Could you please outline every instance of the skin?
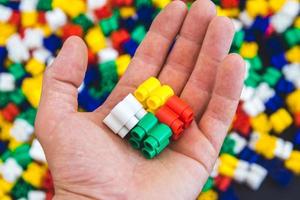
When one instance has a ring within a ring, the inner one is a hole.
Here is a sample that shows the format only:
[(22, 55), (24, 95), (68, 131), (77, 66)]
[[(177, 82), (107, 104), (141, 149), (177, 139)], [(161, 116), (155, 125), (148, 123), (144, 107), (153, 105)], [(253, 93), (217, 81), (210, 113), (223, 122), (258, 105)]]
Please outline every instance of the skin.
[[(104, 104), (93, 112), (78, 112), (77, 89), (83, 80), (87, 65), (87, 49), (83, 41), (77, 37), (70, 37), (64, 44), (59, 54), (52, 65), (48, 67), (44, 75), (42, 95), (35, 126), (36, 134), (44, 149), (54, 181), (55, 191), (55, 199), (195, 199), (200, 192), (211, 171), (238, 104), (245, 71), (244, 62), (239, 55), (228, 53), (234, 33), (233, 25), (228, 18), (216, 16), (216, 10), (212, 2), (208, 0), (197, 0), (188, 13), (186, 5), (179, 1), (172, 2), (158, 15), (144, 40), (138, 49), (127, 70), (112, 93)], [(177, 94), (191, 105), (197, 117), (180, 140), (175, 142), (157, 157), (151, 160), (145, 159), (139, 151), (133, 150), (127, 142), (111, 132), (102, 122), (113, 106), (150, 76), (157, 76), (162, 83), (171, 85)], [(168, 50), (177, 36), (176, 42), (171, 52)]]

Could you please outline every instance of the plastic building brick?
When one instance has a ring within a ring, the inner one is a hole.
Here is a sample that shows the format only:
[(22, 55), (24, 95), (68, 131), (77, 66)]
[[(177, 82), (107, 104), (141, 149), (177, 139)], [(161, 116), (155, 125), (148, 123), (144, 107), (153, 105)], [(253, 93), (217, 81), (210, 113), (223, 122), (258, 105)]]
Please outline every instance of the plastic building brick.
[(130, 94), (126, 97), (112, 109), (109, 115), (107, 115), (103, 121), (113, 132), (117, 134), (121, 137), (124, 138), (129, 132), (138, 122), (146, 113), (141, 104), (136, 100), (132, 94)]
[(165, 148), (169, 145), (171, 134), (172, 136), (172, 132), (171, 130), (167, 125), (163, 124), (158, 124), (152, 129), (150, 131), (147, 138), (143, 141), (144, 147), (142, 148), (142, 152), (145, 157), (149, 159), (150, 159), (157, 155)]

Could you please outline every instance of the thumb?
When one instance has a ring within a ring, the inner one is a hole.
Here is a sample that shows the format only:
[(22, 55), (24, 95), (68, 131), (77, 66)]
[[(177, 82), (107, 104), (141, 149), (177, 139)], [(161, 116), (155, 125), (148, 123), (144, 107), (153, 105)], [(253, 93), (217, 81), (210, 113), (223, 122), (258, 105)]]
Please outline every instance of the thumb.
[(78, 93), (77, 89), (83, 81), (87, 65), (87, 48), (81, 38), (73, 36), (66, 40), (56, 59), (54, 61), (45, 71), (43, 78), (43, 82), (42, 93), (35, 124), (36, 134), (39, 139), (43, 140), (43, 135), (48, 135), (59, 122), (68, 114), (76, 112), (78, 106), (77, 97)]

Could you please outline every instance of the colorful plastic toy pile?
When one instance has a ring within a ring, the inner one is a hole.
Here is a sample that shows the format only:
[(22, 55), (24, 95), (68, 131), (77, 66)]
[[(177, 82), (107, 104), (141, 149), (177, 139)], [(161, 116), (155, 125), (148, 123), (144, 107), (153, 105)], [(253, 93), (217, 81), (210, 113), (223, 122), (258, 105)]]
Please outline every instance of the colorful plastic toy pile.
[[(0, 166), (0, 199), (51, 199), (53, 192), (50, 175), (41, 146), (34, 136), (34, 121), (41, 91), (42, 72), (53, 60), (65, 39), (71, 35), (77, 35), (85, 39), (89, 49), (89, 65), (84, 82), (79, 89), (79, 102), (82, 109), (90, 111), (102, 104), (126, 69), (138, 45), (143, 39), (154, 17), (171, 0), (24, 0), (20, 1), (0, 0)], [(247, 62), (248, 72), (240, 104), (231, 128), (223, 146), (215, 168), (207, 182), (199, 199), (237, 199), (230, 186), (233, 181), (248, 185), (255, 190), (259, 187), (267, 175), (281, 186), (288, 185), (294, 174), (300, 174), (300, 29), (299, 0), (214, 0), (217, 6), (219, 15), (225, 15), (232, 18), (236, 28), (236, 32), (231, 51), (240, 53)], [(141, 144), (137, 136), (130, 143)], [(141, 121), (136, 128), (143, 125)], [(140, 135), (139, 130), (133, 131)]]
[(127, 95), (122, 101), (117, 104), (105, 118), (103, 121), (113, 132), (123, 138), (130, 132), (130, 137), (129, 141), (133, 148), (137, 149), (141, 149), (144, 156), (149, 159), (153, 158), (163, 151), (170, 143), (171, 135), (173, 140), (178, 140), (185, 128), (189, 127), (194, 118), (193, 110), (185, 102), (175, 95), (173, 89), (167, 85), (162, 85), (158, 79), (154, 77), (151, 77), (146, 80), (138, 87), (134, 93), (135, 97), (131, 94)]

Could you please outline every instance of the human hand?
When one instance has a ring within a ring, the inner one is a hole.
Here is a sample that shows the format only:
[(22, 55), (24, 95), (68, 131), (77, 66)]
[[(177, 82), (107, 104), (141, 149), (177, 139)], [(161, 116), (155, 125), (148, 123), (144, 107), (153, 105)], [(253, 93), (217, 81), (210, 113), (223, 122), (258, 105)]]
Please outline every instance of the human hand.
[[(104, 104), (93, 112), (78, 112), (77, 89), (83, 80), (87, 64), (87, 53), (86, 46), (80, 38), (72, 37), (67, 40), (53, 64), (45, 71), (42, 94), (35, 126), (36, 134), (44, 149), (49, 166), (53, 177), (55, 189), (55, 199), (196, 199), (211, 171), (238, 104), (245, 70), (243, 61), (240, 56), (228, 53), (234, 32), (233, 26), (228, 18), (216, 16), (215, 6), (208, 0), (197, 0), (189, 12), (183, 2), (177, 1), (172, 2), (155, 19), (146, 37), (138, 49), (128, 69)], [(146, 159), (125, 141), (111, 132), (102, 122), (113, 106), (129, 93), (134, 91), (137, 86), (150, 76), (157, 76), (162, 83), (170, 85), (178, 96), (182, 98), (193, 108), (196, 118), (180, 139), (173, 143), (158, 156), (150, 161)], [(176, 42), (169, 54), (169, 49), (178, 34)]]

